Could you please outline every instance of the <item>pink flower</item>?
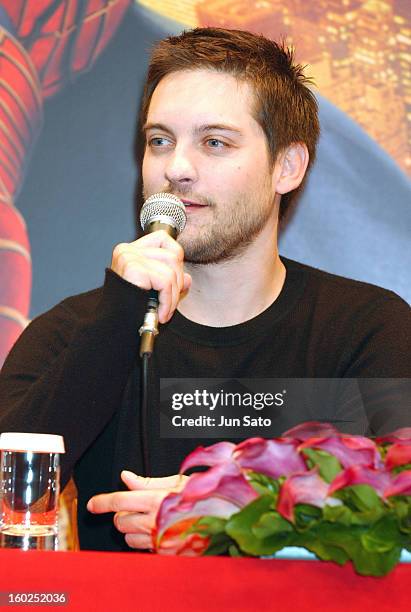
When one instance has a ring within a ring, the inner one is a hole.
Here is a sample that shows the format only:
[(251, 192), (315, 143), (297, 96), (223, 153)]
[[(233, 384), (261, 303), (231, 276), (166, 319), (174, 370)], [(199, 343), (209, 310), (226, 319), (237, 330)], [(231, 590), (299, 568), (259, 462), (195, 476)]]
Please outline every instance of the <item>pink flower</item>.
[(229, 462), (232, 460), (233, 452), (236, 447), (235, 444), (228, 442), (220, 442), (208, 447), (199, 447), (188, 455), (183, 462), (180, 469), (180, 473), (184, 473), (188, 469), (192, 467), (203, 466), (214, 466), (223, 463)]
[(306, 448), (313, 448), (326, 451), (336, 457), (343, 467), (347, 468), (353, 465), (362, 465), (371, 466), (377, 468), (382, 467), (383, 463), (377, 445), (371, 440), (361, 436), (354, 436), (340, 435), (339, 437), (319, 438), (311, 438), (301, 444), (299, 450)]
[[(182, 491), (176, 494), (171, 494), (164, 499), (157, 515), (156, 528), (156, 548), (158, 552), (168, 554), (195, 554), (195, 550), (202, 550), (198, 540), (191, 538), (192, 543), (196, 542), (196, 547), (191, 546), (183, 547), (181, 534), (185, 531), (177, 526), (182, 522), (186, 522), (189, 518), (192, 522), (204, 516), (227, 518), (258, 497), (257, 493), (250, 485), (234, 462), (228, 462), (215, 465), (206, 472), (196, 473), (192, 475)], [(180, 536), (176, 537), (177, 532)]]
[(306, 465), (304, 459), (297, 451), (298, 441), (288, 439), (273, 439), (251, 438), (237, 445), (226, 442), (217, 443), (207, 448), (200, 447), (194, 451), (186, 458), (181, 467), (181, 473), (192, 467), (205, 465), (209, 466), (226, 465), (234, 464), (244, 470), (253, 470), (275, 478), (299, 471), (306, 471)]
[(385, 492), (385, 497), (389, 497), (399, 495), (411, 496), (411, 470), (406, 470), (397, 475), (394, 479), (392, 483)]
[(281, 437), (292, 438), (301, 441), (307, 440), (314, 437), (316, 438), (331, 437), (340, 435), (340, 432), (331, 424), (312, 421), (313, 422), (306, 422), (298, 425), (283, 433)]
[[(233, 513), (238, 512), (239, 508), (236, 504), (218, 497), (212, 497), (194, 502), (185, 502), (182, 493), (172, 493), (165, 498), (162, 503), (156, 520), (155, 535), (154, 539), (156, 547), (156, 551), (162, 554), (182, 554), (190, 556), (195, 556), (193, 547), (187, 544), (186, 540), (195, 534), (184, 536), (184, 532), (190, 527), (200, 518), (204, 516), (211, 516), (223, 518), (229, 518)], [(204, 551), (201, 548), (199, 555)]]
[(385, 460), (385, 464), (387, 469), (392, 469), (399, 466), (404, 465), (411, 463), (411, 442), (407, 442), (401, 443), (396, 443), (389, 447)]
[(352, 466), (339, 473), (330, 485), (329, 492), (331, 494), (340, 489), (350, 486), (360, 484), (365, 484), (373, 487), (380, 497), (385, 497), (387, 489), (393, 483), (392, 475), (386, 471), (376, 470), (368, 466), (362, 465), (357, 466)]
[(262, 473), (273, 478), (277, 478), (281, 476), (287, 476), (292, 473), (305, 471), (307, 468), (304, 460), (297, 450), (298, 442), (294, 440), (282, 439), (274, 439), (268, 440), (260, 438), (252, 438), (237, 445), (234, 455), (235, 460), (241, 468), (251, 470)]
[(392, 433), (376, 438), (376, 442), (379, 444), (391, 443), (402, 442), (411, 442), (411, 427), (402, 428), (398, 429)]
[(341, 505), (341, 500), (329, 498), (329, 485), (319, 476), (317, 467), (312, 470), (304, 473), (291, 475), (282, 485), (279, 496), (277, 506), (277, 511), (285, 518), (291, 522), (294, 522), (294, 508), (296, 504), (304, 503), (323, 508), (326, 504), (331, 505)]
[(365, 484), (371, 486), (381, 498), (386, 499), (392, 496), (401, 495), (411, 495), (411, 470), (402, 472), (396, 476), (387, 471), (375, 470), (365, 466), (353, 466), (338, 474), (330, 486), (329, 493), (331, 494), (340, 489), (350, 486), (360, 484)]
[(201, 499), (208, 498), (215, 495), (231, 501), (239, 507), (244, 506), (258, 496), (234, 462), (225, 464), (217, 465), (204, 472), (192, 474), (185, 487), (182, 493), (184, 502), (195, 502)]
[(197, 521), (198, 517), (182, 520), (176, 524), (171, 525), (165, 532), (159, 541), (155, 534), (154, 541), (158, 542), (156, 548), (156, 552), (163, 555), (194, 556), (199, 556), (207, 550), (210, 540), (209, 536), (203, 536), (196, 533), (183, 537), (183, 534)]

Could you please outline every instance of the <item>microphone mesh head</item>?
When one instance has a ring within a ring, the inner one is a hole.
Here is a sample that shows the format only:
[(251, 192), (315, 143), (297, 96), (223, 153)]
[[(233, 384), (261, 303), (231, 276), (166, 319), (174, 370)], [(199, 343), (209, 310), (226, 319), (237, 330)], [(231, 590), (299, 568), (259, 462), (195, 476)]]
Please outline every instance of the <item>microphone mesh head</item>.
[(141, 227), (145, 230), (149, 224), (155, 221), (159, 221), (171, 225), (176, 228), (178, 235), (184, 229), (186, 222), (185, 204), (175, 195), (167, 193), (158, 193), (152, 195), (145, 201), (141, 210), (140, 217)]

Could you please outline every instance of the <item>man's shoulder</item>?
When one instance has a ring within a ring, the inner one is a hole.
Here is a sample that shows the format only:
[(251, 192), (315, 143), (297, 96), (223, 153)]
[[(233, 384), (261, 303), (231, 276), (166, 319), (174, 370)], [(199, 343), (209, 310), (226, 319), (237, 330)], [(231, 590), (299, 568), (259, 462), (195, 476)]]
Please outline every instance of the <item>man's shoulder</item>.
[(95, 311), (98, 304), (101, 299), (103, 291), (103, 286), (101, 286), (81, 293), (66, 297), (54, 307), (66, 312), (77, 318), (87, 318)]
[(79, 320), (91, 318), (95, 312), (102, 295), (103, 287), (99, 287), (94, 289), (67, 297), (42, 313), (34, 317), (27, 329), (40, 329), (53, 328), (57, 326), (58, 329), (65, 329), (70, 330)]
[(405, 300), (392, 291), (361, 281), (350, 279), (292, 261), (285, 261), (285, 265), (291, 276), (304, 279), (304, 287), (294, 317), (306, 334), (316, 356), (325, 355), (328, 361), (335, 360), (334, 368), (338, 375), (356, 378), (399, 378), (408, 377), (410, 372), (409, 349), (411, 338), (411, 309)]
[(372, 307), (385, 302), (391, 302), (396, 303), (409, 310), (409, 305), (403, 298), (391, 290), (363, 281), (357, 280), (342, 276), (302, 263), (284, 258), (282, 258), (288, 272), (293, 275), (300, 276), (305, 279), (305, 288), (306, 297), (310, 296), (314, 300), (331, 305), (338, 305), (355, 309), (370, 306)]

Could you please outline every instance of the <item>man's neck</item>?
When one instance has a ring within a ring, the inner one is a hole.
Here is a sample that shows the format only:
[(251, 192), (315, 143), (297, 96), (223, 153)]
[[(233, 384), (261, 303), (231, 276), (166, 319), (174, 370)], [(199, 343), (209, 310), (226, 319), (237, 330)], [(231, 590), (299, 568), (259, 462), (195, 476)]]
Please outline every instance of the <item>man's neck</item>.
[(242, 323), (256, 316), (265, 310), (277, 299), (284, 285), (286, 270), (279, 257), (276, 232), (271, 228), (266, 228), (240, 255), (230, 260), (208, 265), (186, 263), (186, 271), (191, 274), (193, 281), (189, 292), (180, 301), (178, 309), (183, 316), (197, 323), (214, 327), (230, 326)]

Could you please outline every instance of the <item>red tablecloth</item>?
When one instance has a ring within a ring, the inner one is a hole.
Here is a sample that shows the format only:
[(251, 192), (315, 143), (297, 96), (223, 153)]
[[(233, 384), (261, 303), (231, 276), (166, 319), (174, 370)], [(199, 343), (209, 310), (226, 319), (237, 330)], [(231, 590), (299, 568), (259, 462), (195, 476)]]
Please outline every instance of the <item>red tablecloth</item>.
[[(297, 561), (219, 558), (178, 558), (134, 553), (61, 552), (15, 551), (2, 549), (0, 553), (0, 592), (66, 592), (70, 603), (58, 608), (63, 612), (67, 610), (79, 610), (155, 612), (182, 611), (263, 611), (267, 610), (293, 612), (314, 611), (377, 612), (409, 611), (411, 607), (411, 565), (401, 564), (386, 578), (358, 577), (350, 566), (340, 568), (333, 564), (313, 561)], [(3, 610), (29, 610), (28, 606), (10, 606)]]

